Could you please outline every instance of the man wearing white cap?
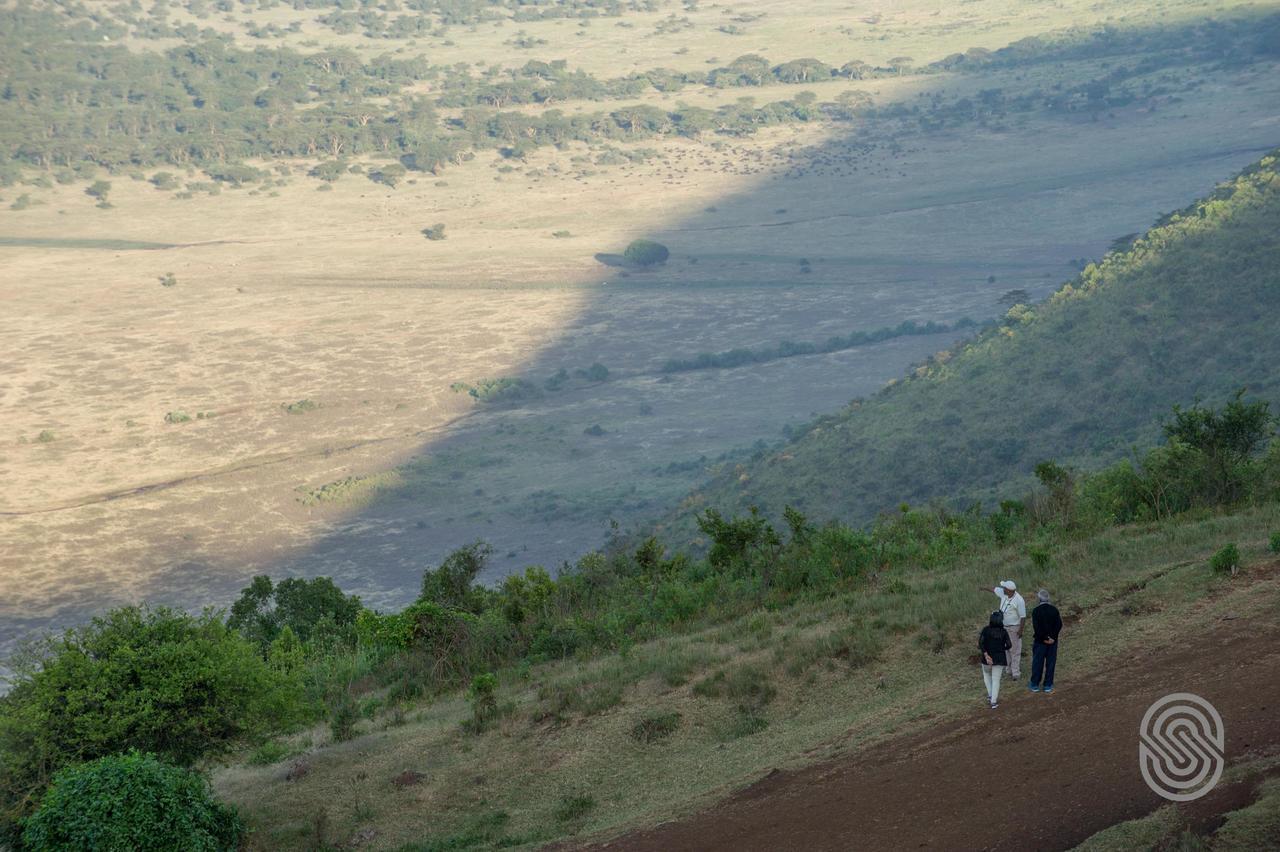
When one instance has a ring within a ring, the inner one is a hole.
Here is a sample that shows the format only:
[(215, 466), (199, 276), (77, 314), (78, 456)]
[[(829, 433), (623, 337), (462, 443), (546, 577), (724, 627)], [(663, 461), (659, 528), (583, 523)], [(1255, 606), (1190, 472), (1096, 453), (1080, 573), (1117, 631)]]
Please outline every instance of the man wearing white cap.
[(1011, 641), (1011, 647), (1008, 652), (1008, 666), (1006, 670), (1016, 681), (1020, 676), (1020, 664), (1023, 624), (1027, 614), (1025, 602), (1021, 595), (1017, 593), (1016, 584), (1011, 580), (1005, 580), (992, 590), (1000, 600), (999, 610), (1003, 618), (1003, 623)]

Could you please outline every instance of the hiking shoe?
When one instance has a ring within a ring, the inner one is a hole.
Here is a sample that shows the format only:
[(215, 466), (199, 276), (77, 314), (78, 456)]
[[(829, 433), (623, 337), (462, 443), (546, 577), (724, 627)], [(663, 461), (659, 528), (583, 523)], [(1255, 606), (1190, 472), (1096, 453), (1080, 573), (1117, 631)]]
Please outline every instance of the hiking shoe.
[[(1035, 693), (1039, 693), (1042, 689), (1038, 686), (1033, 684), (1028, 686), (1029, 692)], [(1051, 689), (1046, 689), (1045, 692), (1051, 691)]]
[(999, 703), (993, 702), (990, 705), (990, 709), (993, 710), (997, 709)]
[(1051, 686), (1043, 688), (1043, 693), (1048, 694), (1052, 693), (1055, 689)]

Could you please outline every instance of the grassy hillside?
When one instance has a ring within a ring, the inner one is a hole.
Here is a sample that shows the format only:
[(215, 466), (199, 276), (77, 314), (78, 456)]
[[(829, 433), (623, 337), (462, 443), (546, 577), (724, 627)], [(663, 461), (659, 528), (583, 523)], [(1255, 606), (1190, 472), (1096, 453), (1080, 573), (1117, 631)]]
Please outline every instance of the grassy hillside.
[[(1280, 523), (1276, 503), (1234, 515), (1186, 515), (1158, 525), (1113, 528), (1079, 540), (1058, 539), (1052, 566), (1029, 567), (1020, 545), (982, 550), (929, 570), (892, 572), (788, 605), (765, 607), (722, 622), (632, 645), (602, 656), (497, 669), (497, 718), (475, 733), (476, 700), (458, 691), (423, 704), (391, 705), (371, 696), (354, 740), (335, 743), (324, 726), (285, 738), (216, 773), (215, 788), (247, 816), (253, 850), (322, 848), (363, 839), (369, 848), (415, 850), (531, 848), (565, 836), (606, 834), (688, 813), (777, 768), (798, 767), (970, 714), (982, 690), (968, 659), (972, 634), (988, 603), (976, 588), (1010, 572), (1031, 588), (1042, 582), (1055, 590), (1071, 623), (1071, 653), (1058, 668), (1065, 685), (1104, 668), (1120, 644), (1135, 658), (1156, 659), (1183, 643), (1175, 624), (1215, 622), (1225, 612), (1256, 621), (1277, 618), (1276, 574), (1266, 555), (1268, 533)], [(1206, 561), (1224, 542), (1238, 542), (1245, 568), (1235, 579), (1212, 574)], [(1022, 690), (1008, 689), (1009, 705), (1025, 700)]]
[(1280, 166), (1273, 154), (1190, 207), (1168, 216), (1126, 249), (1111, 252), (1041, 304), (1014, 306), (1000, 324), (953, 351), (939, 353), (904, 380), (812, 423), (788, 446), (727, 470), (688, 500), (666, 529), (689, 535), (693, 511), (709, 506), (738, 511), (754, 505), (773, 515), (789, 503), (814, 516), (865, 520), (902, 500), (918, 502), (941, 498), (992, 498), (1023, 487), (1036, 463), (1048, 458), (1088, 468), (1126, 456), (1132, 446), (1150, 443), (1159, 431), (1150, 414), (1202, 398), (1212, 402), (1240, 386), (1267, 400), (1280, 398), (1280, 342), (1273, 319), (1280, 304)]

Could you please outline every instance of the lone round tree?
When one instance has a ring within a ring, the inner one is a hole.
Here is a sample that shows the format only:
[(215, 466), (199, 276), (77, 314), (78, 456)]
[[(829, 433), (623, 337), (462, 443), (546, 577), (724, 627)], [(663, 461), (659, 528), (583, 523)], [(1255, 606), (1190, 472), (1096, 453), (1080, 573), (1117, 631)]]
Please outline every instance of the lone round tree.
[(633, 241), (625, 250), (623, 255), (626, 261), (636, 266), (647, 267), (663, 264), (669, 258), (670, 253), (667, 247), (654, 241), (641, 239)]

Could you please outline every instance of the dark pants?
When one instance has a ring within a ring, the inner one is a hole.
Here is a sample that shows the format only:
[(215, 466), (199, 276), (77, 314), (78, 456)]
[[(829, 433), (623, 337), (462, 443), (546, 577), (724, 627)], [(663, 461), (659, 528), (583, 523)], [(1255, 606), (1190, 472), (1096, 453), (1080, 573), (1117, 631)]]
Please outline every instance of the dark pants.
[(1043, 674), (1043, 688), (1053, 688), (1058, 644), (1056, 643), (1049, 645), (1036, 642), (1033, 646), (1031, 679), (1030, 686), (1041, 686)]

